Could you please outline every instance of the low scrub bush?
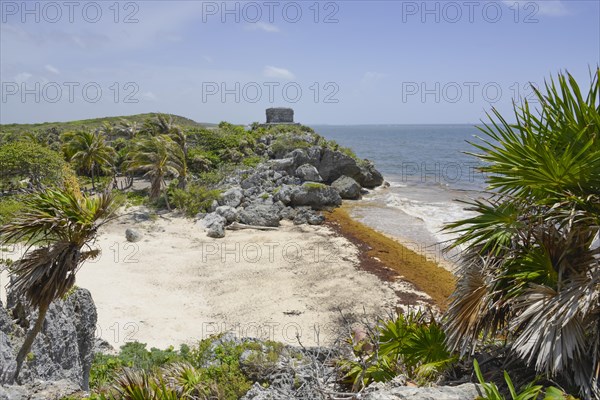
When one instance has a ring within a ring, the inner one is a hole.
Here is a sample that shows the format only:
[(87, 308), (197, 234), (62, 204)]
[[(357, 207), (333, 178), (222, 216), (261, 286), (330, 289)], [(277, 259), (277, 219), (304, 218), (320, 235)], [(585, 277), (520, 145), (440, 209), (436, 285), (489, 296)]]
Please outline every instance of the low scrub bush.
[[(504, 378), (510, 395), (510, 399), (515, 400), (536, 400), (540, 398), (544, 400), (577, 400), (572, 396), (568, 395), (561, 390), (553, 386), (545, 388), (541, 385), (536, 385), (535, 381), (529, 383), (524, 387), (517, 391), (508, 373), (504, 370)], [(474, 370), (477, 378), (483, 389), (484, 395), (476, 400), (506, 400), (507, 398), (502, 395), (495, 383), (491, 382), (486, 382), (480, 369), (477, 360), (474, 360)]]
[(219, 198), (221, 192), (218, 190), (211, 190), (199, 185), (191, 184), (186, 189), (172, 188), (169, 191), (170, 202), (177, 208), (184, 212), (188, 216), (192, 217), (196, 215), (200, 212), (204, 212), (208, 210), (213, 202)]
[(342, 361), (341, 367), (344, 372), (344, 382), (352, 385), (353, 390), (359, 390), (372, 382), (383, 382), (388, 381), (401, 374), (420, 384), (437, 380), (457, 361), (457, 357), (450, 352), (444, 343), (446, 338), (441, 326), (434, 318), (420, 311), (406, 314), (399, 314), (394, 318), (379, 322), (372, 332), (359, 340), (354, 338), (354, 351), (355, 359)]
[(250, 388), (252, 384), (240, 369), (239, 360), (244, 351), (253, 348), (251, 343), (238, 344), (230, 342), (215, 344), (214, 338), (202, 341), (192, 348), (183, 344), (178, 352), (171, 347), (163, 351), (155, 348), (147, 350), (145, 344), (134, 342), (124, 345), (118, 355), (97, 355), (92, 366), (90, 377), (91, 400), (115, 400), (119, 399), (144, 400), (153, 399), (160, 400), (183, 399), (212, 399), (233, 400), (242, 397)]

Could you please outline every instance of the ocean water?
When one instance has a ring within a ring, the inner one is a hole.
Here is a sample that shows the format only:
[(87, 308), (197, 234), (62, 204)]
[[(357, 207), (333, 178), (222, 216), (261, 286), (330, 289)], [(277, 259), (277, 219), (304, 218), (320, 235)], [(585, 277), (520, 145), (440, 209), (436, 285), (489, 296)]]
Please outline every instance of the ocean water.
[(441, 231), (444, 224), (473, 215), (460, 201), (482, 197), (485, 186), (485, 175), (478, 169), (483, 164), (475, 157), (464, 152), (478, 152), (468, 141), (481, 142), (477, 137), (481, 133), (474, 125), (361, 125), (345, 126), (324, 125), (312, 127), (320, 134), (354, 150), (359, 157), (371, 160), (391, 185), (387, 188), (378, 188), (351, 206), (351, 215), (362, 222), (401, 241), (412, 249), (438, 261), (451, 261), (453, 255), (441, 251), (455, 236)]

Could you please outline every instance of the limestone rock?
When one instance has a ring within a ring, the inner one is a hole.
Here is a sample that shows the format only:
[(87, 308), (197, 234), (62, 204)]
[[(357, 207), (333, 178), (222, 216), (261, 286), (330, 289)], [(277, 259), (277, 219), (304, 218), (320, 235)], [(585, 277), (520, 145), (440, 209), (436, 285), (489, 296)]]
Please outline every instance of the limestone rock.
[(238, 207), (241, 203), (243, 199), (244, 195), (242, 189), (238, 187), (234, 187), (229, 189), (223, 193), (219, 202), (220, 205), (228, 206), (233, 207)]
[(304, 164), (300, 166), (295, 170), (295, 175), (303, 181), (322, 182), (323, 180), (318, 171), (313, 165), (309, 164)]
[(375, 169), (374, 165), (370, 162), (366, 162), (365, 164), (360, 166), (360, 173), (357, 180), (360, 185), (367, 188), (371, 189), (381, 185), (385, 182), (381, 173)]
[(238, 220), (238, 212), (234, 207), (228, 206), (220, 206), (216, 208), (216, 213), (221, 216), (225, 218), (227, 223), (231, 223)]
[(279, 226), (280, 217), (279, 216), (279, 208), (275, 205), (252, 203), (239, 214), (239, 221), (244, 224), (249, 225), (273, 227)]
[(295, 206), (309, 206), (316, 210), (321, 210), (329, 207), (341, 205), (342, 199), (336, 190), (326, 185), (318, 183), (307, 182), (302, 185), (295, 188), (294, 189), (291, 195), (290, 205)]
[(342, 199), (356, 199), (360, 198), (361, 192), (361, 187), (354, 179), (344, 175), (339, 178), (331, 184), (331, 187), (335, 189), (340, 195)]
[(207, 232), (207, 236), (213, 238), (221, 238), (225, 237), (225, 229), (224, 224), (221, 224), (217, 223), (215, 224), (214, 224), (209, 228)]
[(127, 228), (125, 233), (126, 239), (129, 242), (135, 243), (141, 240), (143, 236), (140, 232), (131, 228)]
[[(472, 400), (482, 395), (478, 385), (470, 383), (454, 386), (422, 387), (416, 387), (400, 386), (387, 389), (385, 384), (379, 385), (373, 385), (365, 390), (363, 399), (366, 400), (454, 400)], [(377, 386), (383, 387), (380, 390)]]
[(341, 152), (328, 149), (324, 149), (322, 155), (318, 169), (319, 173), (325, 182), (331, 183), (343, 175), (354, 177), (358, 176), (360, 173), (360, 168), (357, 164), (357, 161), (351, 157)]
[[(19, 377), (24, 384), (29, 384), (36, 380), (51, 381), (67, 380), (83, 391), (89, 389), (89, 374), (94, 355), (95, 335), (97, 316), (96, 309), (89, 291), (82, 289), (77, 289), (64, 300), (57, 300), (52, 303), (47, 313), (43, 328), (34, 341), (31, 350), (32, 356), (24, 365)], [(2, 366), (13, 365), (16, 353), (22, 344), (26, 332), (34, 324), (38, 311), (29, 309), (23, 299), (14, 293), (9, 291), (9, 307), (12, 314), (18, 316), (18, 325), (9, 320), (9, 326), (7, 326), (5, 316), (10, 314), (0, 306), (1, 323), (2, 337), (8, 336), (8, 343), (6, 348), (0, 348), (3, 357), (9, 357), (8, 363), (3, 362)]]
[(56, 381), (38, 381), (22, 386), (8, 386), (0, 387), (0, 400), (59, 400), (65, 398), (71, 398), (70, 396), (74, 396), (73, 398), (79, 398), (84, 395), (83, 391), (74, 383), (64, 379)]
[(303, 206), (305, 207), (297, 207), (295, 215), (292, 222), (296, 225), (308, 224), (313, 225), (320, 225), (324, 222), (325, 218), (320, 214), (313, 210), (309, 207)]
[(209, 230), (213, 225), (217, 224), (221, 225), (225, 225), (226, 221), (226, 219), (222, 216), (215, 212), (210, 212), (212, 213), (207, 214), (204, 218), (199, 221), (199, 225), (204, 229)]

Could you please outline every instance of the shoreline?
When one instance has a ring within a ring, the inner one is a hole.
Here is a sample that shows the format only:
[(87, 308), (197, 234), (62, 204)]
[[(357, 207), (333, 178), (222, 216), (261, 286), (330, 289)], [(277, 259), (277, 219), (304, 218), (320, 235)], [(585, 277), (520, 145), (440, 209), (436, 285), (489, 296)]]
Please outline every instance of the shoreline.
[[(359, 248), (360, 268), (370, 272), (377, 276), (383, 281), (393, 282), (399, 279), (414, 287), (416, 291), (423, 292), (431, 297), (431, 302), (441, 310), (445, 311), (448, 305), (448, 299), (455, 287), (455, 277), (448, 269), (429, 259), (423, 254), (418, 253), (410, 249), (394, 238), (378, 231), (350, 216), (348, 210), (351, 206), (345, 204), (340, 207), (326, 214), (326, 224)], [(410, 302), (415, 300), (414, 296), (408, 296), (404, 293), (399, 293), (400, 297)]]
[[(294, 331), (300, 331), (305, 345), (317, 345), (338, 340), (343, 325), (340, 315), (382, 317), (391, 311), (415, 307), (432, 307), (443, 312), (447, 306), (446, 299), (455, 287), (452, 273), (391, 237), (374, 229), (350, 216), (349, 209), (354, 203), (345, 202), (342, 206), (324, 214), (326, 219), (322, 226), (298, 225), (284, 222), (277, 231), (230, 231), (224, 239), (209, 239), (195, 221), (175, 214), (149, 221), (138, 221), (129, 214), (103, 228), (96, 244), (102, 251), (100, 258), (83, 266), (77, 277), (77, 285), (91, 291), (98, 310), (97, 336), (107, 341), (116, 349), (129, 340), (147, 343), (149, 347), (163, 347), (198, 341), (212, 334), (233, 331), (237, 336), (260, 337), (292, 344), (296, 343)], [(144, 233), (142, 241), (135, 243), (126, 242), (124, 233), (126, 228), (134, 228)], [(256, 263), (246, 248), (262, 251), (262, 256)], [(301, 257), (295, 260), (294, 249), (301, 249)], [(0, 281), (5, 282), (7, 272), (3, 272)], [(276, 242), (280, 247), (270, 247)]]

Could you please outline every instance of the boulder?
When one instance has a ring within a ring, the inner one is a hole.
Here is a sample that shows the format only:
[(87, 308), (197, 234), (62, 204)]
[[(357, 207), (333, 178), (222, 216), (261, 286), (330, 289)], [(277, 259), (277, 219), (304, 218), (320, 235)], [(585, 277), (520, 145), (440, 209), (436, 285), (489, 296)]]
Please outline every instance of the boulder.
[(143, 236), (140, 232), (131, 228), (127, 228), (125, 233), (126, 239), (129, 242), (133, 242), (131, 243), (137, 242), (141, 240)]
[(216, 223), (209, 228), (207, 232), (207, 236), (213, 238), (221, 238), (225, 237), (225, 228), (224, 224)]
[(275, 201), (281, 201), (284, 205), (288, 205), (291, 201), (291, 197), (294, 190), (294, 186), (293, 186), (285, 184), (273, 190), (274, 195), (273, 197)]
[(269, 163), (270, 167), (275, 171), (282, 171), (287, 173), (288, 171), (293, 170), (294, 166), (294, 160), (290, 157), (288, 158), (270, 160)]
[(315, 166), (308, 164), (304, 164), (300, 166), (295, 170), (295, 175), (303, 181), (322, 182), (323, 180)]
[(295, 187), (291, 193), (290, 202), (290, 206), (309, 206), (316, 210), (321, 210), (327, 208), (341, 205), (342, 199), (336, 190), (326, 185), (319, 183), (307, 182), (299, 186)]
[(361, 192), (361, 187), (354, 179), (344, 175), (339, 178), (332, 183), (331, 186), (333, 188), (339, 193), (342, 199), (356, 199), (360, 198)]
[(323, 149), (322, 155), (318, 169), (320, 175), (326, 183), (330, 184), (343, 175), (354, 177), (358, 176), (360, 173), (360, 168), (355, 159), (339, 151), (337, 151), (326, 148), (327, 149)]
[(360, 167), (360, 173), (357, 180), (360, 185), (364, 187), (372, 189), (381, 185), (385, 182), (381, 173), (375, 169), (374, 165), (369, 161), (365, 161)]
[(317, 213), (313, 213), (309, 215), (307, 221), (309, 225), (322, 225), (325, 221), (325, 217), (322, 215)]
[(219, 203), (221, 205), (233, 207), (238, 207), (241, 203), (243, 199), (244, 195), (242, 189), (238, 187), (233, 187), (224, 192), (221, 196)]
[(225, 218), (228, 224), (238, 220), (238, 212), (234, 207), (228, 206), (218, 206), (215, 212), (219, 215)]
[(268, 204), (252, 203), (242, 211), (239, 213), (239, 221), (244, 224), (249, 225), (273, 227), (279, 226), (280, 217), (279, 216), (279, 207), (272, 204)]
[(207, 214), (204, 218), (199, 221), (199, 225), (204, 229), (207, 230), (211, 228), (212, 226), (216, 224), (225, 226), (227, 220), (222, 216), (215, 212), (210, 212), (212, 213)]

